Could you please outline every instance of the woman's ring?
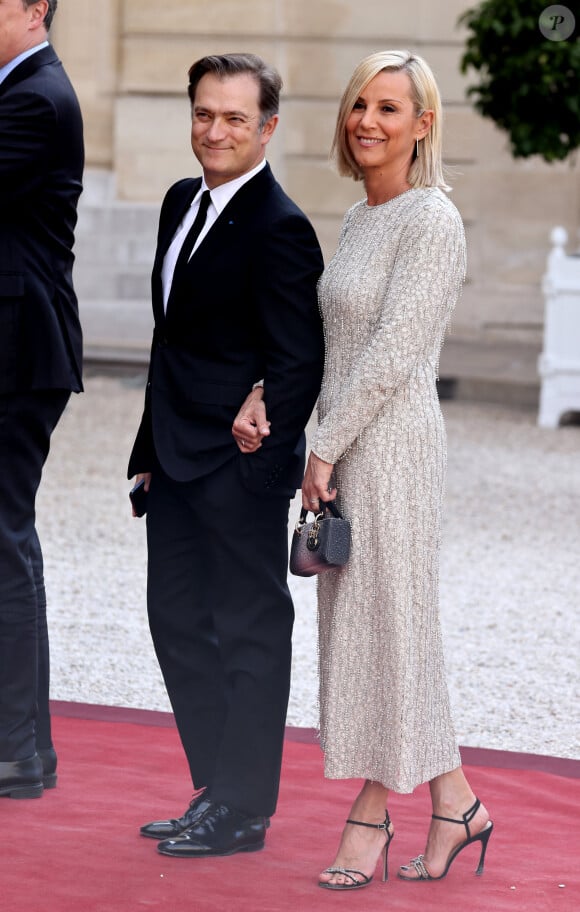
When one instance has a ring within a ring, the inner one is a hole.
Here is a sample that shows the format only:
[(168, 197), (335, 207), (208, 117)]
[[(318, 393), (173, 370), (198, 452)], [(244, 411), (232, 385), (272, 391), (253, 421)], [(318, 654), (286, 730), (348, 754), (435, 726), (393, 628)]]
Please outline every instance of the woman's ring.
[(318, 499), (311, 499), (310, 502), (311, 504), (315, 504), (318, 503)]

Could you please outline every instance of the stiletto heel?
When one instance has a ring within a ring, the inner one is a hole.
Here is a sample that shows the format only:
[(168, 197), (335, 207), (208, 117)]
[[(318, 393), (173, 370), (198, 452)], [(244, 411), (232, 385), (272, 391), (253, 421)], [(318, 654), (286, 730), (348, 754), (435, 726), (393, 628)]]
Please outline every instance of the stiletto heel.
[(477, 837), (473, 837), (473, 841), (480, 840), (481, 842), (481, 851), (479, 864), (475, 874), (479, 876), (483, 874), (485, 857), (488, 843), (493, 829), (493, 824), (490, 820), (486, 827)]
[[(446, 865), (442, 874), (438, 876), (432, 876), (425, 867), (423, 854), (411, 860), (408, 865), (402, 866), (397, 874), (399, 878), (408, 881), (438, 880), (445, 877), (452, 863), (459, 853), (467, 846), (476, 842), (481, 842), (481, 852), (478, 866), (475, 875), (483, 875), (486, 850), (493, 828), (493, 822), (489, 820), (483, 830), (473, 836), (470, 834), (469, 824), (473, 819), (481, 803), (477, 798), (472, 807), (462, 815), (462, 821), (433, 814), (432, 819), (440, 820), (465, 826), (467, 838), (452, 851), (448, 857)], [(401, 872), (413, 870), (415, 876), (408, 876)]]
[(382, 883), (386, 882), (388, 879), (388, 854), (390, 843), (393, 837), (393, 832), (387, 828), (387, 841), (383, 850), (383, 870)]
[[(331, 867), (324, 870), (322, 873), (339, 874), (349, 878), (351, 882), (340, 884), (334, 884), (329, 882), (319, 881), (318, 885), (323, 888), (334, 890), (346, 890), (360, 888), (368, 886), (373, 881), (373, 876), (367, 876), (361, 871), (354, 869), (348, 869), (341, 867)], [(347, 818), (346, 823), (384, 831), (387, 838), (385, 845), (381, 853), (383, 857), (383, 869), (382, 882), (388, 881), (388, 855), (389, 847), (394, 835), (394, 831), (387, 811), (385, 811), (385, 819), (383, 823), (377, 824), (368, 823)], [(358, 881), (357, 876), (363, 879)]]

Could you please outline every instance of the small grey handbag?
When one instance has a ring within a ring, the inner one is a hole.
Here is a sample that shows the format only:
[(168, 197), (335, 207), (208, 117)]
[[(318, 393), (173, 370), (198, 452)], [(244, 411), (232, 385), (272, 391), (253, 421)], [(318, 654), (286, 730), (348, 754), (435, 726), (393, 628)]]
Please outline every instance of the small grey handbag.
[(302, 508), (292, 539), (289, 568), (293, 575), (308, 577), (346, 564), (350, 555), (351, 533), (350, 522), (342, 517), (334, 503), (320, 501), (320, 512), (311, 511), (316, 515), (312, 522), (307, 523), (308, 509)]

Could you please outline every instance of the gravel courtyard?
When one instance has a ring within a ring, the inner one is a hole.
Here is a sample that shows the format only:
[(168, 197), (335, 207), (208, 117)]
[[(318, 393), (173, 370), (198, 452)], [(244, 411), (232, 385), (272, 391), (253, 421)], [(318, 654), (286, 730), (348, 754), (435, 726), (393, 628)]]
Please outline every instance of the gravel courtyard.
[[(441, 573), (441, 603), (450, 689), (460, 744), (580, 758), (579, 678), (580, 630), (580, 426), (569, 426), (553, 431), (536, 428), (536, 413), (521, 408), (449, 400), (442, 403), (448, 431), (449, 463)], [(169, 706), (150, 641), (145, 610), (146, 555), (144, 522), (130, 517), (126, 463), (142, 409), (144, 377), (88, 376), (85, 394), (72, 399), (55, 434), (38, 501), (38, 526), (44, 550), (52, 650), (52, 694), (53, 699), (167, 710)], [(316, 605), (314, 580), (289, 579), (296, 606), (293, 678), (288, 724), (299, 726), (317, 726)], [(292, 502), (290, 524), (298, 517), (298, 501)]]

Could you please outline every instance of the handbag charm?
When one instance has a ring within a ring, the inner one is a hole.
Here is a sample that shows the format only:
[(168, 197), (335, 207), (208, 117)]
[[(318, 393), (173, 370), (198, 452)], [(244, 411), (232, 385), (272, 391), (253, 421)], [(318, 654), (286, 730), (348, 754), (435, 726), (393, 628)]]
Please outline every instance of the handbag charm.
[(307, 547), (309, 551), (315, 551), (319, 545), (319, 519), (323, 514), (318, 514), (313, 522), (310, 526), (307, 537)]
[(309, 576), (345, 565), (350, 555), (351, 531), (350, 522), (342, 517), (334, 502), (321, 502), (321, 510), (315, 513), (313, 522), (307, 522), (308, 510), (303, 507), (293, 533), (290, 557), (290, 573), (300, 576)]

